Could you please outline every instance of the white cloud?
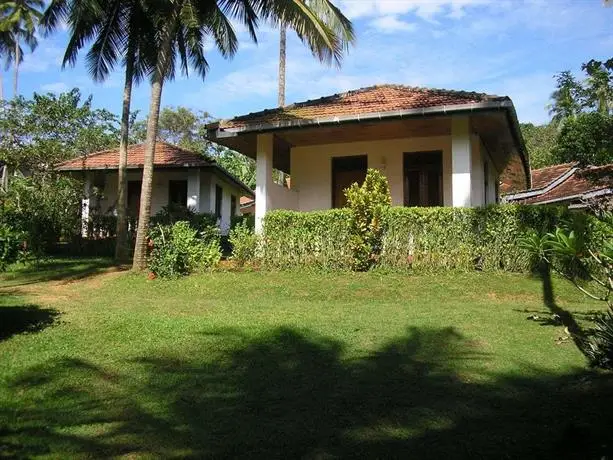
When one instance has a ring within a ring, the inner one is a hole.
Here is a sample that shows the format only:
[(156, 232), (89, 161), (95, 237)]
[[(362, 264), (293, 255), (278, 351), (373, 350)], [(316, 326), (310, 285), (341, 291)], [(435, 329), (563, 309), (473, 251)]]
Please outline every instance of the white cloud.
[(27, 73), (27, 72), (40, 73), (60, 68), (64, 54), (64, 49), (47, 42), (43, 41), (34, 53), (29, 53), (24, 55), (24, 60), (20, 67), (20, 71)]
[(375, 19), (370, 23), (371, 27), (378, 31), (382, 33), (391, 34), (399, 32), (412, 32), (417, 29), (417, 25), (400, 19), (396, 16), (392, 15), (384, 16)]
[(69, 86), (63, 82), (53, 82), (55, 83), (50, 83), (41, 85), (41, 87), (40, 87), (43, 92), (60, 93), (69, 91), (71, 88), (67, 87)]
[(457, 18), (463, 16), (465, 8), (491, 3), (487, 0), (341, 0), (340, 5), (341, 9), (348, 17), (352, 18), (385, 16), (390, 15), (403, 15), (409, 13), (413, 13), (422, 18), (428, 20), (434, 20), (435, 16), (442, 14)]

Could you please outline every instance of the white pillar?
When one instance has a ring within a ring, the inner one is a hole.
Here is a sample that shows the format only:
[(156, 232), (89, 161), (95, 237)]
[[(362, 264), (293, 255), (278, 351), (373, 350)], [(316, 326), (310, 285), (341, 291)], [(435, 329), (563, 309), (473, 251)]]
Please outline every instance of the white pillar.
[(90, 217), (90, 205), (91, 183), (91, 179), (90, 175), (86, 173), (85, 175), (84, 188), (84, 192), (82, 202), (82, 237), (88, 237), (88, 229)]
[(270, 200), (269, 196), (271, 187), (273, 186), (272, 182), (273, 138), (273, 134), (257, 134), (256, 179), (256, 199), (255, 226), (256, 232), (261, 233), (263, 229), (263, 219), (267, 211), (270, 210)]
[(452, 130), (452, 203), (454, 207), (470, 207), (472, 203), (471, 200), (471, 190), (472, 186), (471, 181), (472, 165), (470, 125), (468, 116), (459, 116), (451, 118)]
[(188, 172), (187, 195), (187, 207), (197, 213), (201, 213), (200, 204), (200, 183), (201, 171), (198, 169), (189, 169)]

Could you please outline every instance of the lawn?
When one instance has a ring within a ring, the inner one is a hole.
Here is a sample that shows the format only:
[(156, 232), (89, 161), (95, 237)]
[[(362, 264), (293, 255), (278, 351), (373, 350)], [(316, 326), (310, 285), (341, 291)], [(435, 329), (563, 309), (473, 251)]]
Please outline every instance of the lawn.
[[(521, 274), (455, 273), (440, 275), (413, 274), (213, 273), (172, 281), (148, 280), (143, 276), (109, 270), (105, 260), (65, 260), (22, 269), (0, 277), (0, 457), (101, 458), (245, 457), (250, 458), (599, 458), (612, 449), (613, 385), (611, 375), (588, 370), (582, 355), (543, 303), (542, 281)], [(586, 328), (599, 305), (584, 298), (564, 282), (553, 279), (556, 306), (569, 312)]]

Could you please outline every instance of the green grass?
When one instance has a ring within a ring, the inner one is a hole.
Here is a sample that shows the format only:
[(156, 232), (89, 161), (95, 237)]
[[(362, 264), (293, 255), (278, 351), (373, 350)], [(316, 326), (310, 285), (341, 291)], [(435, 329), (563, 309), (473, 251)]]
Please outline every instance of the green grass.
[[(217, 458), (598, 458), (611, 449), (610, 428), (613, 418), (613, 383), (609, 374), (589, 371), (582, 355), (543, 305), (541, 281), (524, 275), (483, 273), (431, 275), (275, 273), (217, 273), (170, 281), (150, 280), (124, 272), (94, 276), (108, 265), (104, 260), (64, 261), (10, 273), (0, 278), (0, 457), (89, 458), (123, 457), (134, 458), (212, 457)], [(587, 328), (598, 304), (587, 300), (562, 281), (553, 280), (557, 304)]]

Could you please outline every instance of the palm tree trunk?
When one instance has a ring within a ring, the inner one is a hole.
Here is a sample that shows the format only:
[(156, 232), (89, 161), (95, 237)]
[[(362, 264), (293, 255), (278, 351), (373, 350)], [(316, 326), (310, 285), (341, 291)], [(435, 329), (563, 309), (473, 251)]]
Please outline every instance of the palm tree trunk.
[(115, 259), (119, 262), (123, 262), (127, 259), (129, 251), (128, 238), (127, 199), (127, 167), (128, 153), (130, 113), (131, 97), (133, 82), (134, 60), (132, 59), (133, 53), (129, 49), (127, 53), (128, 58), (126, 64), (124, 89), (120, 135), (119, 161), (118, 174), (118, 195), (116, 208), (117, 212)]
[(156, 71), (156, 75), (153, 80), (151, 86), (151, 97), (149, 114), (147, 124), (147, 130), (141, 194), (139, 214), (133, 261), (133, 270), (140, 271), (144, 270), (146, 266), (147, 248), (147, 236), (150, 217), (154, 158), (158, 126), (161, 97), (163, 86), (163, 77), (159, 78)]
[(14, 79), (13, 88), (14, 98), (16, 98), (18, 94), (18, 85), (19, 71), (20, 53), (20, 49), (19, 42), (18, 38), (16, 38), (15, 51), (14, 74)]
[(173, 31), (174, 27), (169, 24), (166, 27), (166, 36), (161, 45), (158, 52), (156, 67), (153, 73), (151, 88), (151, 98), (147, 124), (147, 129), (140, 204), (137, 232), (133, 260), (133, 270), (140, 271), (145, 270), (147, 259), (147, 236), (150, 218), (153, 171), (155, 150), (157, 137), (161, 98), (164, 82), (171, 58)]
[(280, 30), (280, 47), (279, 64), (278, 87), (278, 106), (282, 108), (285, 104), (286, 80), (286, 29), (283, 25)]

